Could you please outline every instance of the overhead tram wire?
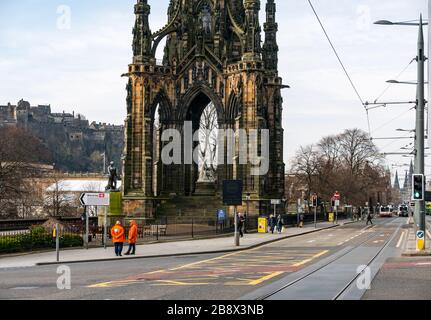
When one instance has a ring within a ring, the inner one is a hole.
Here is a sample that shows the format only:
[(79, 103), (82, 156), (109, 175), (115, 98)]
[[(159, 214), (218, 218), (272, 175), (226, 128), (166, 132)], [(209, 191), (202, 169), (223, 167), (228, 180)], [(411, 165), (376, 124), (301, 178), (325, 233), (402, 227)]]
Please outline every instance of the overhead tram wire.
[[(407, 70), (416, 59), (414, 57), (409, 63), (394, 79), (394, 80), (398, 80)], [(378, 103), (378, 101), (394, 84), (395, 83), (390, 83), (380, 95), (375, 99), (375, 103)]]
[(369, 113), (367, 109), (364, 101), (359, 93), (359, 92), (353, 81), (339, 55), (325, 28), (318, 14), (311, 1), (312, 0), (307, 0), (323, 31), (340, 64), (350, 83), (360, 101), (362, 106), (363, 106), (367, 116), (368, 128), (371, 137), (371, 128), (370, 124)]
[(397, 120), (402, 117), (408, 113), (412, 110), (416, 108), (417, 107), (411, 107), (406, 111), (397, 116), (384, 124), (373, 131), (370, 135), (376, 133), (378, 131), (379, 131), (384, 128), (390, 124), (394, 121)]
[[(399, 142), (399, 140), (393, 140), (393, 141), (384, 146), (385, 147), (380, 148), (381, 153), (382, 152), (384, 151), (393, 145), (397, 142)], [(410, 133), (408, 133), (404, 136), (407, 138), (412, 134)], [(400, 149), (401, 151), (402, 146)]]

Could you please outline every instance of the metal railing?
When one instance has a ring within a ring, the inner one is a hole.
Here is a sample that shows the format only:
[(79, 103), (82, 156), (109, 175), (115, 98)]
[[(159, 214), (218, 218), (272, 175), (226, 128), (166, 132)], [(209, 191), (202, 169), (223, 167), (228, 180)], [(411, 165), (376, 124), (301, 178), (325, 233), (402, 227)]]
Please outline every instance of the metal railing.
[[(230, 234), (234, 232), (234, 222), (233, 218), (221, 221), (214, 218), (192, 217), (169, 217), (151, 221), (147, 221), (145, 225), (138, 226), (138, 244), (160, 241), (170, 241), (194, 239), (220, 236)], [(40, 225), (22, 226), (15, 230), (0, 231), (0, 254), (18, 252), (25, 252), (44, 249), (55, 249), (55, 240), (51, 230), (46, 230)], [(77, 219), (70, 221), (65, 221), (61, 223), (60, 237), (60, 247), (83, 247), (86, 232), (84, 221)], [(88, 243), (90, 247), (99, 247), (104, 245), (104, 227), (97, 225), (96, 221), (92, 222), (89, 227)], [(253, 232), (257, 231), (258, 221), (254, 216), (246, 220), (245, 227), (245, 231), (249, 232)], [(107, 245), (111, 245), (112, 241), (110, 233), (112, 226), (108, 226), (106, 231), (108, 241)], [(126, 243), (130, 227), (124, 223), (126, 238)]]

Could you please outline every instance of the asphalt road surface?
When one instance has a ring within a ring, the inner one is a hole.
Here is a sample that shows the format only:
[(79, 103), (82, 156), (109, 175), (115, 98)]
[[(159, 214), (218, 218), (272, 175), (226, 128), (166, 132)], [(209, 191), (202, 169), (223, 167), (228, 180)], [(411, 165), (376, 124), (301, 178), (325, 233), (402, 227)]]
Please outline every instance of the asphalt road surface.
[[(368, 228), (361, 222), (284, 240), (246, 251), (224, 254), (202, 255), (104, 262), (82, 263), (69, 265), (71, 273), (71, 290), (60, 290), (57, 286), (58, 279), (61, 275), (57, 265), (25, 268), (0, 269), (0, 299), (63, 299), (90, 300), (94, 299), (155, 300), (203, 300), (268, 299), (331, 299), (356, 277), (358, 265), (371, 264), (383, 258), (382, 266), (387, 257), (396, 256), (402, 226), (407, 220), (399, 217), (375, 221), (376, 225)], [(349, 294), (349, 287), (343, 293), (345, 298), (360, 299), (365, 292), (354, 292)], [(372, 275), (379, 271), (378, 265)], [(369, 262), (376, 254), (377, 258)], [(288, 285), (293, 281), (297, 281), (292, 285)]]

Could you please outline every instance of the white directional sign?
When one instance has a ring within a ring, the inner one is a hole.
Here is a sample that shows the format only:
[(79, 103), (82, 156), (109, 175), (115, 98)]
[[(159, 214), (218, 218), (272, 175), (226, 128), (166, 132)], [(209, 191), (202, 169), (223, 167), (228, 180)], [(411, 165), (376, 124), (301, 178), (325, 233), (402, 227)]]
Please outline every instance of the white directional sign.
[(281, 200), (277, 199), (273, 199), (272, 201), (271, 199), (271, 204), (274, 205), (280, 205), (281, 204)]
[(110, 206), (110, 194), (108, 193), (83, 193), (80, 198), (80, 201), (82, 205), (87, 206)]

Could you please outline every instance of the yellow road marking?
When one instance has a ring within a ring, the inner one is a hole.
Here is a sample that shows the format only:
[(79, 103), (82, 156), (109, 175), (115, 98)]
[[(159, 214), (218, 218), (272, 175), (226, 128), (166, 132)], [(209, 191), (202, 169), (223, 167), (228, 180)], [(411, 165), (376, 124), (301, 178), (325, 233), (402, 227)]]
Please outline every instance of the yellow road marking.
[(254, 286), (260, 284), (264, 282), (280, 275), (284, 273), (285, 272), (274, 272), (259, 279), (249, 282), (248, 285), (252, 285)]
[(176, 281), (168, 280), (159, 280), (155, 282), (157, 282), (160, 284), (155, 284), (152, 286), (191, 286), (204, 285), (208, 285), (211, 283), (188, 283)]
[(315, 259), (320, 257), (328, 253), (329, 251), (330, 250), (326, 250), (319, 253), (308, 259), (302, 261), (298, 263), (293, 265), (293, 267), (299, 267), (304, 265), (314, 260)]
[(165, 273), (168, 271), (164, 270), (158, 270), (160, 271), (156, 271), (147, 273), (145, 274), (150, 275), (160, 273)]
[(100, 283), (93, 285), (88, 286), (88, 288), (108, 288), (118, 286), (122, 286), (138, 282), (135, 280), (126, 280), (122, 281), (114, 281), (102, 283)]

